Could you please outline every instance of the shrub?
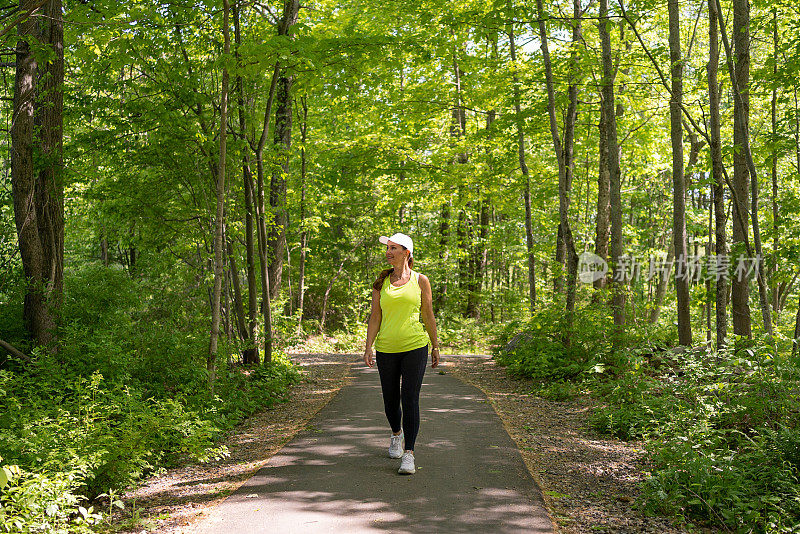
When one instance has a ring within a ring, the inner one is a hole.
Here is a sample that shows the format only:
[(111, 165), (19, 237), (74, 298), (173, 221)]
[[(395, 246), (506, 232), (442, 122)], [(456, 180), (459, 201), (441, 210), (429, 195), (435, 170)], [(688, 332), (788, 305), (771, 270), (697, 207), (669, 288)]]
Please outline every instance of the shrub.
[(222, 433), (256, 411), (280, 401), (290, 385), (299, 379), (299, 373), (279, 351), (270, 365), (248, 370), (226, 362), (230, 346), (221, 339), (215, 394), (210, 391), (205, 365), (208, 329), (202, 310), (191, 311), (185, 300), (166, 293), (155, 299), (138, 295), (152, 295), (144, 283), (113, 269), (90, 266), (74, 271), (66, 284), (60, 336), (61, 348), (57, 355), (35, 354), (35, 363), (0, 372), (0, 450), (9, 465), (19, 465), (19, 475), (0, 489), (0, 531), (27, 532), (84, 532), (101, 517), (90, 505), (95, 497), (120, 490), (156, 469), (186, 461), (205, 461), (227, 453), (217, 442)]
[(606, 331), (608, 319), (602, 310), (590, 308), (575, 313), (573, 317), (572, 342), (568, 347), (564, 345), (564, 336), (566, 325), (566, 318), (562, 312), (548, 308), (534, 314), (527, 323), (512, 322), (495, 339), (495, 359), (512, 374), (540, 381), (549, 380), (573, 380), (595, 366), (599, 357), (607, 350), (608, 342)]

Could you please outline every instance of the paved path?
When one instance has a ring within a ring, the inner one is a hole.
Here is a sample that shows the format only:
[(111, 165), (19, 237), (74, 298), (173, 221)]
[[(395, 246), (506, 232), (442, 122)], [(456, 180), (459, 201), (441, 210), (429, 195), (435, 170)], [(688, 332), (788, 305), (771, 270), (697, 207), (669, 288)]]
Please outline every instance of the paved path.
[(516, 447), (482, 392), (448, 374), (442, 375), (428, 367), (421, 392), (421, 426), (416, 449), (417, 474), (406, 476), (396, 474), (400, 462), (387, 456), (389, 429), (383, 411), (377, 368), (369, 369), (362, 364), (351, 367), (355, 379), (315, 416), (310, 425), (282, 449), (254, 476), (216, 508), (198, 529), (197, 534), (276, 533), (418, 533), (553, 533), (552, 523), (542, 503), (542, 496), (527, 470)]

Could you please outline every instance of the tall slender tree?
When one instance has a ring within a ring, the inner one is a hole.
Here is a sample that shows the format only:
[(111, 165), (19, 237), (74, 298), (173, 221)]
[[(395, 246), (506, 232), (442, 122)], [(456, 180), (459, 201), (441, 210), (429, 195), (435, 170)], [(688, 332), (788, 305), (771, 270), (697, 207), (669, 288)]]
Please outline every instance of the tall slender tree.
[(521, 91), (519, 83), (515, 36), (513, 18), (513, 4), (508, 0), (507, 5), (508, 10), (507, 21), (507, 29), (512, 67), (513, 98), (515, 113), (515, 119), (517, 135), (517, 148), (520, 168), (523, 178), (523, 194), (525, 209), (525, 230), (527, 253), (527, 259), (529, 294), (529, 308), (532, 313), (536, 305), (535, 258), (534, 244), (532, 227), (531, 188), (529, 171), (526, 160), (525, 145), (525, 132), (521, 109)]
[[(289, 162), (292, 134), (292, 88), (295, 77), (288, 67), (283, 66), (277, 84), (274, 140), (277, 162), (271, 175), (269, 201), (273, 216), (268, 236), (270, 292), (273, 299), (279, 296), (282, 283), (283, 262), (286, 245), (286, 227), (288, 220), (286, 208), (286, 177), (289, 170)], [(300, 5), (299, 0), (286, 0), (284, 4), (284, 14), (279, 24), (278, 33), (291, 41), (291, 28), (297, 23)]]
[[(247, 338), (249, 345), (243, 352), (243, 362), (248, 365), (258, 365), (260, 361), (256, 332), (258, 308), (258, 292), (255, 267), (255, 255), (254, 218), (255, 214), (254, 193), (254, 184), (248, 150), (242, 150), (242, 172), (245, 207), (245, 240), (247, 284), (248, 289), (247, 324)], [(237, 107), (239, 123), (239, 136), (242, 141), (247, 140), (246, 107), (244, 92), (244, 82), (241, 72), (241, 60), (240, 49), (242, 45), (241, 26), (241, 0), (236, 0), (232, 8), (234, 23), (235, 54), (237, 62), (237, 73), (235, 85), (237, 96)]]
[[(714, 209), (714, 222), (715, 234), (714, 241), (717, 269), (728, 264), (721, 259), (727, 257), (726, 234), (727, 220), (724, 195), (725, 187), (723, 168), (720, 115), (720, 91), (717, 79), (718, 75), (719, 48), (718, 23), (719, 16), (716, 0), (708, 0), (709, 20), (709, 59), (707, 69), (709, 97), (709, 126), (710, 152), (712, 168), (712, 193)], [(726, 345), (728, 315), (727, 310), (728, 289), (727, 284), (727, 273), (716, 273), (715, 278), (715, 292), (716, 344), (719, 350)]]
[(299, 311), (298, 331), (302, 326), (305, 292), (305, 280), (306, 258), (308, 242), (308, 231), (305, 225), (306, 209), (307, 181), (307, 158), (306, 149), (308, 138), (308, 108), (306, 95), (303, 95), (300, 100), (302, 109), (302, 119), (300, 123), (301, 140), (300, 153), (301, 158), (300, 181), (300, 254), (298, 272), (297, 306)]
[(226, 158), (227, 154), (227, 127), (229, 84), (229, 74), (227, 64), (227, 60), (230, 53), (230, 34), (229, 27), (230, 7), (229, 0), (223, 0), (223, 37), (224, 35), (222, 86), (221, 90), (220, 109), (219, 162), (217, 166), (218, 174), (216, 178), (216, 205), (214, 251), (214, 278), (212, 304), (212, 319), (209, 350), (207, 365), (210, 381), (213, 385), (216, 367), (215, 363), (218, 349), (218, 341), (220, 330), (220, 305), (223, 277), (223, 265), (224, 245), (223, 241), (224, 219), (225, 187)]
[[(736, 198), (732, 201), (738, 202), (740, 206), (747, 206), (749, 198), (749, 176), (744, 148), (745, 138), (749, 125), (749, 94), (748, 90), (750, 61), (749, 0), (733, 0), (733, 48), (736, 55), (732, 82), (738, 85), (740, 96), (734, 103), (734, 142), (735, 148), (733, 158), (733, 185)], [(749, 280), (739, 276), (733, 276), (731, 284), (731, 302), (733, 330), (734, 334), (747, 337), (751, 337), (751, 321), (749, 301)], [(748, 241), (748, 230), (749, 214), (746, 209), (741, 209), (739, 217), (734, 219), (732, 238), (734, 250), (738, 255), (743, 256), (744, 243)], [(718, 21), (723, 24), (720, 14)]]
[[(15, 76), (11, 128), (11, 169), (12, 193), (19, 250), (27, 285), (23, 313), (26, 327), (35, 342), (51, 351), (56, 351), (56, 316), (61, 297), (63, 274), (63, 182), (62, 178), (63, 70), (63, 26), (60, 0), (40, 1), (20, 0), (15, 57)], [(38, 44), (47, 48), (52, 54), (41, 54), (34, 51)]]
[(537, 10), (539, 21), (539, 34), (545, 73), (548, 101), (548, 114), (553, 145), (558, 164), (559, 190), (559, 209), (560, 227), (567, 253), (566, 311), (567, 321), (564, 341), (566, 345), (570, 345), (577, 279), (577, 268), (578, 260), (568, 213), (571, 184), (574, 167), (573, 149), (575, 125), (577, 114), (576, 48), (581, 39), (581, 27), (580, 23), (582, 12), (579, 0), (573, 0), (572, 39), (573, 47), (570, 54), (570, 74), (568, 92), (569, 101), (564, 123), (564, 137), (562, 141), (557, 120), (552, 64), (549, 51), (545, 12), (541, 0), (537, 0)]
[(673, 214), (673, 235), (674, 253), (678, 266), (684, 265), (684, 268), (676, 268), (674, 272), (677, 297), (678, 327), (679, 344), (688, 346), (692, 344), (689, 287), (689, 277), (686, 269), (687, 261), (687, 242), (685, 212), (685, 195), (682, 116), (683, 92), (683, 62), (680, 38), (680, 9), (678, 0), (668, 0), (669, 22), (669, 40), (671, 72), (670, 125), (672, 148)]
[[(601, 111), (605, 129), (609, 186), (610, 221), (611, 225), (611, 263), (612, 270), (620, 267), (623, 254), (621, 179), (615, 108), (614, 83), (614, 68), (611, 51), (610, 30), (612, 23), (608, 13), (608, 0), (600, 0), (599, 13), (599, 25), (602, 54), (602, 62), (603, 74)], [(625, 324), (625, 290), (624, 281), (612, 275), (612, 307), (614, 326), (614, 343), (617, 347), (621, 342)]]

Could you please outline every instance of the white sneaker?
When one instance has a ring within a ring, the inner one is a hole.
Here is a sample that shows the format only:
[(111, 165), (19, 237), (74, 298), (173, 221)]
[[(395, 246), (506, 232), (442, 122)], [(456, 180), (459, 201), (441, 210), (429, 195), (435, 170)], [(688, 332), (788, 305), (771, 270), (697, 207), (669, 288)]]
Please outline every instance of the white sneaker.
[(401, 433), (397, 435), (392, 434), (390, 441), (389, 452), (389, 457), (395, 459), (400, 458), (403, 454), (402, 439), (403, 441), (403, 433), (401, 430)]
[(402, 454), (401, 466), (398, 471), (399, 474), (414, 474), (416, 470), (414, 456), (413, 452), (406, 452)]

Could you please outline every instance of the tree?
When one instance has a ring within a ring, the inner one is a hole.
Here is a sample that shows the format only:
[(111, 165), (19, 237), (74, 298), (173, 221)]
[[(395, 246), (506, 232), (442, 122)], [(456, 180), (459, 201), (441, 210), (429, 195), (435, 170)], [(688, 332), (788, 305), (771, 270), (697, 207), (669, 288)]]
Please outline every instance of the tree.
[(301, 138), (300, 154), (301, 158), (300, 187), (301, 191), (300, 202), (300, 216), (299, 225), (301, 230), (300, 237), (300, 255), (298, 279), (297, 304), (299, 312), (298, 331), (302, 326), (304, 300), (306, 287), (305, 286), (306, 257), (308, 241), (308, 231), (305, 225), (306, 219), (306, 203), (307, 181), (306, 172), (307, 168), (306, 143), (308, 139), (308, 111), (307, 98), (304, 94), (301, 98), (302, 116), (302, 120), (300, 124)]
[[(523, 177), (524, 183), (523, 195), (525, 207), (525, 238), (527, 250), (527, 263), (529, 290), (529, 308), (532, 313), (536, 305), (536, 288), (534, 242), (532, 230), (531, 209), (531, 193), (529, 169), (526, 162), (524, 125), (521, 113), (521, 102), (519, 82), (517, 71), (517, 59), (515, 37), (513, 22), (509, 22), (507, 31), (509, 39), (509, 48), (513, 71), (513, 97), (517, 138), (517, 147), (519, 162), (519, 167)], [(513, 16), (512, 4), (509, 0), (508, 5), (509, 19)]]
[[(747, 206), (749, 197), (749, 177), (744, 146), (749, 125), (749, 91), (748, 93), (750, 63), (749, 4), (748, 0), (733, 0), (733, 43), (736, 57), (732, 83), (739, 87), (740, 98), (735, 98), (734, 109), (734, 144), (736, 148), (733, 158), (734, 163), (733, 184), (735, 197), (732, 202), (738, 202), (740, 206)], [(751, 337), (751, 323), (749, 301), (749, 280), (734, 276), (731, 285), (731, 302), (733, 330), (734, 334), (747, 337)], [(748, 239), (748, 229), (749, 213), (745, 209), (740, 211), (741, 217), (734, 219), (732, 238), (734, 250), (741, 256), (745, 243)], [(720, 27), (723, 21), (718, 17)]]
[[(211, 310), (212, 318), (208, 360), (207, 367), (209, 374), (209, 380), (213, 384), (216, 370), (215, 361), (217, 356), (220, 321), (220, 300), (224, 273), (223, 268), (224, 242), (223, 238), (224, 222), (226, 160), (227, 156), (227, 129), (229, 82), (229, 74), (226, 62), (223, 66), (220, 113), (219, 154), (218, 173), (216, 181), (216, 205), (214, 245), (214, 274), (213, 293)], [(227, 62), (230, 51), (230, 40), (229, 21), (230, 9), (229, 0), (223, 0), (223, 30), (224, 40), (223, 61)]]
[[(254, 220), (255, 212), (255, 198), (254, 184), (248, 152), (245, 148), (242, 152), (242, 168), (245, 209), (245, 235), (246, 265), (248, 296), (248, 313), (246, 342), (253, 345), (243, 350), (243, 363), (248, 364), (258, 365), (260, 361), (256, 336), (256, 330), (258, 307), (257, 303), (258, 293), (255, 268)], [(234, 36), (236, 45), (235, 54), (237, 61), (236, 89), (239, 126), (239, 137), (242, 142), (247, 140), (246, 108), (244, 94), (240, 48), (242, 44), (240, 17), (240, 0), (236, 0), (233, 7), (234, 26), (235, 32)]]
[[(269, 270), (271, 298), (276, 298), (280, 294), (286, 238), (287, 213), (286, 208), (286, 176), (288, 172), (292, 133), (292, 86), (295, 78), (286, 67), (282, 67), (277, 83), (277, 106), (275, 114), (274, 145), (276, 149), (276, 163), (271, 176), (269, 201), (273, 216), (269, 230), (268, 245), (270, 259)], [(284, 14), (278, 26), (278, 35), (291, 39), (291, 27), (297, 22), (300, 4), (298, 0), (286, 0), (284, 7)]]
[[(725, 187), (724, 183), (720, 115), (720, 90), (717, 83), (719, 52), (718, 21), (719, 16), (716, 0), (708, 0), (709, 18), (709, 59), (707, 69), (709, 100), (710, 154), (712, 166), (712, 193), (714, 209), (715, 247), (715, 254), (720, 264), (720, 259), (727, 255), (726, 238), (726, 230), (727, 220), (724, 195)], [(727, 307), (728, 293), (726, 276), (718, 276), (715, 281), (716, 344), (718, 349), (723, 348), (726, 343), (725, 339), (727, 335)]]
[[(623, 252), (621, 177), (617, 136), (617, 127), (615, 111), (614, 80), (609, 27), (611, 23), (608, 14), (608, 0), (600, 0), (600, 11), (599, 24), (602, 53), (603, 76), (602, 95), (602, 121), (605, 131), (605, 148), (608, 154), (602, 154), (608, 164), (611, 235), (611, 267), (615, 269), (620, 266)], [(616, 280), (612, 277), (612, 299), (611, 303), (615, 332), (615, 346), (620, 345), (625, 325), (625, 294), (624, 281)]]
[[(570, 341), (577, 277), (577, 268), (578, 260), (568, 214), (570, 194), (574, 164), (573, 149), (575, 125), (577, 114), (577, 83), (574, 77), (575, 73), (576, 52), (574, 46), (571, 52), (570, 82), (568, 92), (569, 103), (564, 123), (564, 139), (562, 144), (556, 117), (555, 93), (550, 55), (542, 0), (537, 0), (537, 11), (539, 19), (539, 33), (544, 64), (548, 99), (548, 113), (552, 140), (558, 164), (559, 190), (559, 227), (567, 252), (567, 272), (566, 303), (567, 321), (565, 337), (565, 344), (569, 345)], [(581, 39), (581, 31), (580, 20), (582, 13), (579, 0), (574, 0), (574, 17), (572, 21), (572, 45), (577, 45)]]
[[(685, 191), (684, 174), (682, 112), (681, 108), (683, 101), (683, 59), (681, 55), (680, 30), (680, 9), (678, 0), (668, 0), (669, 16), (669, 39), (671, 70), (670, 126), (672, 145), (673, 213), (673, 237), (674, 255), (677, 259), (678, 265), (686, 265), (688, 258), (685, 213)], [(689, 278), (685, 269), (675, 268), (675, 283), (677, 296), (679, 344), (688, 346), (692, 345), (692, 338), (689, 293)]]
[[(62, 158), (63, 88), (63, 31), (60, 0), (50, 0), (42, 9), (42, 18), (34, 14), (41, 3), (26, 0), (20, 0), (20, 10), (23, 15), (17, 26), (18, 30), (13, 105), (14, 119), (11, 123), (11, 171), (15, 218), (19, 247), (27, 284), (24, 311), (25, 325), (37, 344), (56, 350), (56, 318), (62, 291), (64, 242)], [(37, 62), (37, 45), (49, 50), (52, 55), (42, 63)], [(42, 163), (37, 165), (36, 154), (40, 154)]]

